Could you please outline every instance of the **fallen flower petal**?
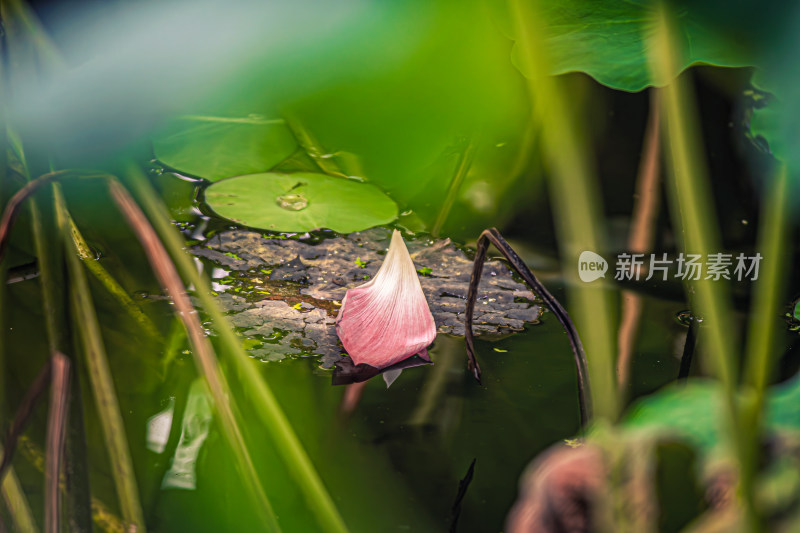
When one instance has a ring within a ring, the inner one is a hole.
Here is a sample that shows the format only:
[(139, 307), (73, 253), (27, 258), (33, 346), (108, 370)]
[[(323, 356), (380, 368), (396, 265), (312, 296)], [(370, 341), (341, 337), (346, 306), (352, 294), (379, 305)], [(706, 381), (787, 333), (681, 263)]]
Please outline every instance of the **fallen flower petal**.
[(416, 354), (429, 362), (426, 348), (432, 343), (436, 335), (436, 326), (423, 292), (413, 263), (399, 231), (395, 230), (392, 236), (390, 247), (383, 263), (373, 279), (363, 285), (347, 291), (336, 321), (337, 334), (355, 365), (366, 364), (381, 370)]

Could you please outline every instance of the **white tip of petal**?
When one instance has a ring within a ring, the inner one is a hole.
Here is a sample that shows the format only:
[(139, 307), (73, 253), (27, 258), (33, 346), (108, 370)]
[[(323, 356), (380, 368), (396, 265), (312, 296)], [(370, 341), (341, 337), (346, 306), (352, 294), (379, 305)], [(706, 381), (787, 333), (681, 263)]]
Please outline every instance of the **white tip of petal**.
[(391, 386), (400, 375), (402, 373), (402, 369), (396, 369), (394, 370), (388, 370), (382, 373), (383, 378), (386, 384), (387, 389), (391, 387)]
[(373, 279), (361, 286), (348, 290), (340, 308), (336, 324), (337, 332), (346, 350), (356, 365), (364, 363), (377, 368), (385, 368), (420, 352), (427, 356), (426, 348), (432, 343), (436, 335), (436, 329), (434, 321), (421, 287), (415, 267), (399, 231), (395, 230), (392, 236), (390, 247), (383, 263)]

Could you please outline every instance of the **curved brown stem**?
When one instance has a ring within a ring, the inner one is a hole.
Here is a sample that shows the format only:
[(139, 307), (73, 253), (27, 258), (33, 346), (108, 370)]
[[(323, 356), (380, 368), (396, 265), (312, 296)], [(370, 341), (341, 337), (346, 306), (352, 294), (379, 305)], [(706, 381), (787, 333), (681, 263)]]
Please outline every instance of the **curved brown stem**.
[(18, 216), (21, 207), (26, 199), (27, 199), (43, 186), (66, 177), (71, 176), (86, 178), (108, 177), (100, 174), (82, 175), (80, 171), (68, 170), (62, 170), (48, 173), (28, 182), (10, 198), (0, 218), (0, 263), (3, 259), (8, 243), (11, 231)]
[(68, 357), (56, 351), (51, 358), (51, 389), (47, 431), (47, 446), (45, 480), (45, 533), (56, 533), (60, 532), (61, 514), (60, 475), (62, 468), (66, 437), (66, 427), (70, 390), (70, 363)]
[(198, 371), (204, 378), (210, 392), (225, 435), (254, 494), (253, 495), (268, 526), (268, 531), (281, 532), (276, 515), (259, 479), (256, 474), (254, 465), (241, 428), (234, 415), (234, 402), (230, 394), (230, 386), (221, 369), (212, 345), (201, 325), (199, 316), (186, 292), (183, 281), (169, 255), (154, 229), (131, 195), (116, 179), (108, 179), (108, 186), (113, 200), (140, 242), (156, 276), (175, 306), (177, 316), (182, 321), (193, 350)]
[(51, 378), (52, 363), (49, 358), (30, 386), (21, 402), (11, 426), (8, 431), (4, 444), (5, 451), (0, 462), (0, 483), (2, 483), (4, 475), (10, 465), (16, 449), (18, 440), (28, 423), (34, 408), (46, 391)]
[[(628, 243), (628, 248), (631, 253), (647, 253), (652, 250), (660, 201), (660, 159), (661, 147), (660, 134), (661, 130), (659, 90), (654, 88), (651, 92), (650, 115), (646, 129), (641, 161), (637, 176), (635, 200)], [(622, 295), (621, 317), (618, 338), (617, 378), (620, 390), (624, 391), (629, 381), (636, 338), (643, 309), (643, 299), (638, 293), (623, 290)]]
[(553, 312), (566, 331), (574, 357), (577, 374), (581, 423), (584, 428), (591, 418), (590, 389), (586, 357), (579, 335), (568, 313), (558, 301), (544, 286), (505, 240), (496, 228), (489, 228), (483, 232), (478, 239), (473, 269), (468, 292), (465, 317), (465, 335), (468, 363), (468, 367), (472, 372), (477, 381), (481, 383), (481, 371), (475, 356), (472, 328), (474, 310), (478, 289), (489, 244), (493, 244), (508, 261), (512, 268), (544, 302), (547, 307)]

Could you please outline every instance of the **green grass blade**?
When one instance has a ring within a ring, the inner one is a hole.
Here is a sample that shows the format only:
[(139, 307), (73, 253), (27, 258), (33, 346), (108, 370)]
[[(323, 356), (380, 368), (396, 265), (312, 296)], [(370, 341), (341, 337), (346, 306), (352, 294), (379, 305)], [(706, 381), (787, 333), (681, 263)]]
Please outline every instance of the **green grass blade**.
[[(51, 351), (55, 348), (71, 354), (71, 337), (64, 322), (64, 317), (67, 306), (63, 293), (63, 251), (60, 239), (56, 238), (54, 224), (44, 224), (42, 212), (36, 202), (34, 192), (49, 185), (53, 181), (71, 175), (70, 171), (52, 172), (31, 181), (21, 140), (12, 129), (8, 128), (8, 138), (29, 182), (11, 198), (6, 206), (2, 222), (0, 252), (2, 256), (9, 235), (5, 231), (11, 231), (15, 217), (12, 213), (18, 211), (27, 199), (32, 213), (34, 242), (39, 261), (42, 301), (47, 338)], [(66, 496), (66, 504), (72, 528), (76, 531), (87, 531), (91, 530), (89, 485), (82, 408), (74, 408), (70, 410), (67, 440), (67, 454), (66, 467), (70, 486)], [(78, 374), (73, 372), (75, 394), (70, 403), (80, 405)], [(3, 290), (5, 290), (5, 280), (3, 276)]]
[[(704, 254), (722, 252), (721, 241), (717, 229), (717, 222), (703, 151), (694, 98), (685, 75), (671, 80), (670, 73), (677, 72), (675, 66), (678, 40), (675, 36), (671, 15), (661, 6), (655, 21), (655, 31), (649, 42), (651, 68), (655, 79), (668, 84), (662, 90), (662, 114), (666, 145), (668, 175), (671, 182), (669, 188), (673, 222), (678, 230), (679, 240), (684, 251), (693, 254)], [(750, 440), (758, 438), (753, 428), (744, 425), (740, 416), (737, 394), (738, 388), (738, 350), (730, 328), (734, 323), (729, 288), (723, 280), (691, 280), (689, 287), (693, 310), (702, 320), (711, 370), (723, 387), (728, 441), (736, 456), (739, 468), (739, 493), (743, 509), (744, 522), (751, 531), (761, 531), (754, 500), (753, 469)]]
[[(662, 89), (662, 112), (668, 158), (669, 175), (672, 181), (670, 190), (674, 224), (678, 227), (682, 248), (686, 253), (703, 254), (721, 251), (721, 243), (717, 230), (716, 217), (703, 156), (702, 142), (693, 99), (685, 77), (678, 77)], [(732, 322), (729, 310), (730, 299), (726, 284), (721, 281), (700, 279), (691, 283), (697, 313), (703, 318), (713, 364), (713, 371), (723, 385), (729, 398), (733, 396), (737, 382), (734, 342), (727, 330)], [(657, 79), (666, 79), (674, 64), (674, 42), (666, 25), (666, 18), (657, 25), (660, 29), (651, 49), (653, 54), (652, 60)]]
[(571, 313), (586, 348), (594, 414), (595, 418), (612, 422), (616, 421), (619, 411), (619, 398), (614, 374), (616, 354), (612, 304), (609, 291), (605, 290), (600, 280), (588, 285), (577, 280), (578, 256), (585, 250), (601, 252), (602, 207), (596, 179), (589, 163), (589, 150), (585, 143), (574, 112), (559, 79), (550, 75), (542, 30), (537, 23), (536, 11), (525, 0), (509, 0), (511, 13), (515, 23), (515, 38), (521, 53), (522, 71), (532, 73), (526, 81), (533, 118), (539, 126), (545, 156), (550, 169), (550, 190), (553, 201), (564, 273), (571, 286), (568, 291)]
[(476, 144), (474, 139), (470, 138), (466, 143), (460, 155), (448, 188), (445, 199), (442, 205), (430, 233), (435, 237), (438, 237), (448, 217), (466, 176), (469, 172), (476, 149)]
[(756, 396), (756, 406), (759, 413), (763, 405), (765, 392), (775, 363), (776, 347), (776, 333), (781, 321), (779, 313), (785, 278), (787, 262), (787, 250), (791, 250), (787, 237), (788, 227), (788, 173), (786, 167), (782, 166), (770, 185), (770, 189), (764, 198), (761, 212), (765, 214), (759, 233), (757, 250), (763, 251), (764, 261), (755, 286), (755, 295), (746, 351), (746, 372), (744, 378), (745, 383), (751, 387)]
[[(2, 494), (16, 531), (20, 533), (38, 533), (38, 529), (29, 505), (19, 481), (14, 471), (13, 467), (10, 466), (4, 477), (2, 484)], [(0, 445), (0, 456), (3, 456), (3, 449)]]
[(45, 233), (42, 212), (34, 196), (30, 202), (31, 225), (33, 232), (35, 249), (40, 272), (40, 281), (46, 331), (50, 352), (63, 351), (63, 347), (67, 344), (63, 318), (64, 314), (61, 310), (60, 302), (56, 301), (63, 292), (60, 288), (63, 286), (60, 277), (56, 275), (54, 252), (61, 249), (60, 245), (54, 249)]
[[(90, 500), (90, 515), (98, 529), (107, 533), (126, 533), (126, 528), (121, 518), (112, 512), (104, 502), (93, 495)], [(21, 435), (19, 441), (19, 451), (32, 467), (43, 474), (45, 469), (45, 455), (43, 450), (38, 446), (26, 435)], [(75, 517), (68, 512), (70, 533), (76, 533), (92, 530), (73, 523)], [(68, 488), (63, 477), (59, 487), (67, 499), (69, 496)]]
[(158, 332), (154, 324), (116, 280), (102, 265), (96, 258), (71, 217), (68, 222), (73, 243), (84, 265), (100, 282), (117, 302), (136, 322), (148, 336), (157, 337)]
[(116, 180), (109, 180), (109, 187), (111, 195), (139, 239), (155, 273), (161, 284), (174, 303), (177, 316), (182, 320), (193, 349), (195, 361), (199, 372), (205, 379), (222, 426), (224, 436), (227, 438), (238, 462), (241, 473), (249, 483), (255, 498), (255, 502), (264, 519), (269, 531), (280, 532), (280, 527), (273, 509), (260, 482), (240, 428), (234, 414), (234, 401), (227, 381), (219, 365), (212, 346), (205, 333), (197, 314), (185, 290), (183, 282), (158, 237), (133, 199)]
[(786, 166), (781, 166), (763, 199), (761, 212), (763, 216), (759, 233), (757, 250), (763, 253), (762, 267), (755, 285), (745, 356), (745, 371), (740, 416), (741, 438), (744, 436), (742, 474), (746, 490), (755, 484), (762, 441), (761, 437), (764, 424), (766, 394), (772, 372), (777, 361), (779, 330), (782, 320), (779, 313), (786, 279), (786, 273), (791, 247), (788, 240), (789, 180)]
[(112, 473), (124, 521), (131, 527), (135, 527), (138, 533), (144, 533), (146, 528), (125, 429), (110, 370), (94, 306), (83, 267), (73, 243), (68, 222), (69, 218), (59, 184), (54, 184), (54, 198), (59, 231), (69, 252), (65, 254), (72, 289), (71, 296), (77, 323), (81, 325), (80, 336), (85, 354), (85, 362), (103, 430), (103, 434), (112, 465)]
[(343, 533), (347, 529), (334, 503), (295, 432), (268, 385), (255, 369), (254, 363), (241, 346), (241, 341), (227, 321), (210, 291), (208, 281), (201, 276), (191, 258), (184, 250), (185, 244), (181, 235), (171, 223), (168, 212), (139, 168), (131, 165), (128, 171), (129, 183), (144, 208), (183, 277), (195, 287), (197, 296), (206, 312), (210, 317), (222, 343), (236, 372), (239, 383), (259, 407), (257, 412), (272, 438), (275, 446), (305, 496), (308, 508), (316, 515), (322, 531), (330, 533)]

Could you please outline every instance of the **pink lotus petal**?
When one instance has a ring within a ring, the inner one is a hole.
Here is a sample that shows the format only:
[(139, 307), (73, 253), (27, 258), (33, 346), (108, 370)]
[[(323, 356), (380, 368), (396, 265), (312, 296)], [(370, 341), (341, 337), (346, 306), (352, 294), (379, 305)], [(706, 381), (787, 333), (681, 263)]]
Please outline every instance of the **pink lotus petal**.
[(416, 354), (429, 361), (426, 348), (432, 343), (436, 335), (436, 326), (423, 292), (413, 263), (399, 231), (395, 230), (385, 260), (373, 279), (363, 285), (347, 291), (336, 321), (337, 332), (346, 350), (356, 365), (364, 363), (379, 369), (387, 367)]

